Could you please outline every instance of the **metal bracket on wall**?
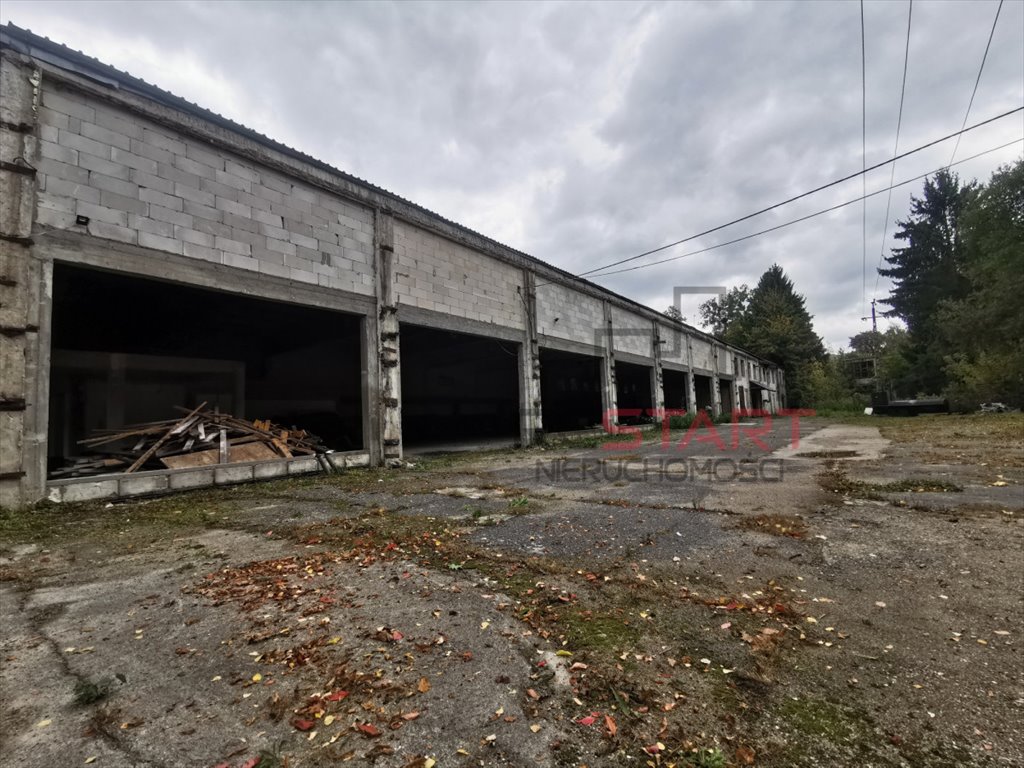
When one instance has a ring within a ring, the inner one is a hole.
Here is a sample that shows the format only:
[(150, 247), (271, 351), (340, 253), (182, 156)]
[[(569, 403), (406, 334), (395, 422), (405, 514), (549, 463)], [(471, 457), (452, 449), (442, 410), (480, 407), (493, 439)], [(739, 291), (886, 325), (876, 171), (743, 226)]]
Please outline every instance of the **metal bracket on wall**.
[(31, 237), (26, 237), (11, 235), (0, 233), (0, 240), (11, 242), (25, 246), (32, 246), (34, 242)]
[(34, 167), (7, 161), (0, 161), (0, 170), (4, 170), (15, 173), (26, 175), (35, 175), (37, 171)]
[(32, 325), (28, 325), (23, 327), (15, 326), (0, 326), (0, 334), (10, 337), (19, 336), (28, 333), (34, 333), (38, 331), (38, 326)]
[(0, 127), (18, 133), (29, 133), (33, 132), (33, 127), (31, 124), (23, 122), (19, 123), (15, 123), (5, 120), (0, 120)]

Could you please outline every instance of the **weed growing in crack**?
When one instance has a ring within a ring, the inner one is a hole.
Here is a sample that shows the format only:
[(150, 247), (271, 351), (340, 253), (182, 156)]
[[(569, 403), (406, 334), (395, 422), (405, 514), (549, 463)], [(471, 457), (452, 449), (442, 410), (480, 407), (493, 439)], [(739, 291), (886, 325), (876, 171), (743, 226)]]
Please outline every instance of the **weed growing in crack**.
[(81, 706), (86, 706), (94, 704), (108, 697), (113, 690), (114, 686), (114, 679), (107, 677), (96, 681), (87, 678), (79, 679), (76, 683), (74, 689), (74, 698), (76, 703)]

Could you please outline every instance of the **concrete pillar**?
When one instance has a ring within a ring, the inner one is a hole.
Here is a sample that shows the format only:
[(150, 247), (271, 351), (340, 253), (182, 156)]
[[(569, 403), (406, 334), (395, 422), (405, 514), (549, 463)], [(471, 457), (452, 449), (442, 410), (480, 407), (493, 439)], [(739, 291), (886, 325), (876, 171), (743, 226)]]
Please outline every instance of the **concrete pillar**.
[(604, 329), (597, 329), (595, 341), (600, 341), (603, 347), (601, 372), (602, 392), (603, 420), (613, 424), (617, 423), (617, 417), (614, 413), (617, 409), (617, 396), (615, 367), (614, 334), (611, 306), (607, 301), (602, 301)]
[(711, 345), (712, 369), (712, 402), (713, 416), (716, 418), (720, 416), (722, 412), (722, 408), (719, 373), (719, 349), (713, 342)]
[(49, 371), (49, 307), (53, 265), (33, 259), (33, 221), (36, 198), (36, 165), (38, 146), (36, 131), (41, 73), (27, 58), (7, 48), (0, 57), (0, 160), (4, 164), (0, 170), (0, 508), (14, 508), (35, 502), (45, 496)]
[(686, 393), (687, 409), (688, 413), (692, 414), (696, 413), (697, 406), (696, 401), (696, 391), (693, 367), (693, 357), (692, 340), (688, 333), (684, 337), (686, 346), (688, 371), (686, 378)]
[[(370, 445), (371, 456), (388, 466), (396, 466), (402, 462), (400, 347), (399, 326), (394, 288), (394, 229), (393, 218), (389, 213), (378, 210), (375, 215), (375, 240), (377, 288), (376, 294), (377, 318), (367, 319), (367, 326), (374, 331), (372, 350), (378, 375), (376, 404), (378, 413), (379, 446)], [(375, 398), (368, 397), (371, 407)]]
[(543, 432), (543, 422), (539, 344), (537, 329), (536, 294), (536, 275), (532, 270), (524, 269), (522, 289), (524, 321), (524, 341), (521, 346), (519, 358), (520, 384), (520, 440), (523, 445), (530, 445), (535, 442), (537, 434)]
[(662, 342), (659, 322), (654, 319), (652, 331), (652, 357), (654, 361), (654, 367), (652, 371), (652, 401), (656, 413), (663, 413), (665, 408), (664, 386), (662, 360)]

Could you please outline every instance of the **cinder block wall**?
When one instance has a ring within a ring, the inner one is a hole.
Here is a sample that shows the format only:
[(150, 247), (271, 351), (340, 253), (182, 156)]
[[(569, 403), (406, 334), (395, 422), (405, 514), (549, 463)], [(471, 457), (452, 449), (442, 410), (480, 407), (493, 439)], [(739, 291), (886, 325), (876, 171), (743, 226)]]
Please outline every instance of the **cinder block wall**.
[(612, 319), (614, 346), (615, 352), (623, 352), (646, 357), (652, 357), (652, 345), (653, 325), (651, 319), (622, 309), (618, 307), (612, 307)]
[(597, 346), (604, 345), (604, 318), (602, 302), (598, 299), (557, 283), (548, 283), (539, 279), (536, 291), (537, 301), (537, 329), (539, 334), (565, 340)]
[(661, 354), (663, 361), (680, 365), (688, 365), (688, 353), (685, 334), (681, 331), (677, 329), (663, 325), (660, 325), (660, 338), (666, 342), (662, 346)]
[(694, 368), (700, 368), (709, 371), (713, 369), (713, 360), (710, 343), (703, 339), (694, 337), (691, 342), (693, 359), (692, 364)]
[(38, 224), (63, 229), (73, 225), (77, 215), (88, 216), (90, 235), (305, 283), (373, 295), (373, 211), (220, 151), (191, 138), (69, 90), (44, 82), (39, 120)]
[(398, 303), (515, 329), (524, 329), (524, 308), (522, 296), (523, 274), (521, 270), (412, 225), (396, 220), (394, 228), (396, 264), (395, 269), (395, 295)]

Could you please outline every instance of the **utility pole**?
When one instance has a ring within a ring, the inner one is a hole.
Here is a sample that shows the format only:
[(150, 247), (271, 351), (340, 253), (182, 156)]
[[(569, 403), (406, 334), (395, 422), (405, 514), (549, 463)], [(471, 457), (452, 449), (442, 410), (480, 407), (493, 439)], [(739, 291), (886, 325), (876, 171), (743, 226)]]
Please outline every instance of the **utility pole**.
[[(877, 333), (876, 303), (876, 299), (872, 299), (871, 304), (871, 314), (870, 318), (872, 323), (872, 331)], [(869, 317), (862, 317), (861, 320), (866, 321)]]

